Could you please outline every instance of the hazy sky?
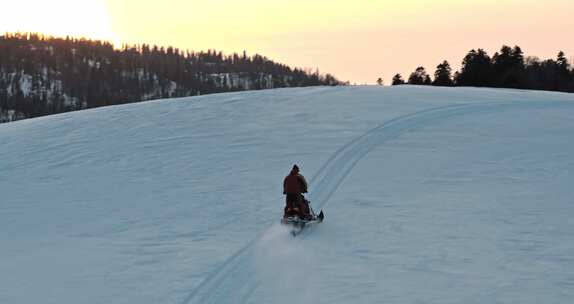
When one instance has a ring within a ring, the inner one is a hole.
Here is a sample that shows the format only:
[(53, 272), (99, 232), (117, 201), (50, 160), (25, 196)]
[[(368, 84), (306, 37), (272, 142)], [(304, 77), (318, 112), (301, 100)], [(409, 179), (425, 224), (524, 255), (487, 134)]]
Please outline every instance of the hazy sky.
[(160, 1), (142, 0), (0, 0), (2, 13), (0, 19), (0, 32), (13, 31), (32, 31), (60, 35), (80, 35), (120, 42), (167, 45), (194, 50), (217, 49), (228, 53), (245, 50), (250, 54), (259, 53), (277, 61), (296, 67), (318, 68), (322, 72), (332, 73), (340, 79), (358, 83), (374, 83), (379, 76), (388, 84), (393, 74), (399, 71), (405, 78), (419, 65), (424, 65), (431, 74), (442, 60), (447, 59), (455, 69), (459, 68), (463, 56), (472, 48), (485, 48), (491, 56), (503, 44), (521, 46), (525, 53), (543, 58), (554, 58), (559, 50), (565, 51), (569, 57), (574, 55), (574, 0), (485, 0), (481, 1), (449, 0), (296, 0), (284, 1), (262, 0), (164, 0)]

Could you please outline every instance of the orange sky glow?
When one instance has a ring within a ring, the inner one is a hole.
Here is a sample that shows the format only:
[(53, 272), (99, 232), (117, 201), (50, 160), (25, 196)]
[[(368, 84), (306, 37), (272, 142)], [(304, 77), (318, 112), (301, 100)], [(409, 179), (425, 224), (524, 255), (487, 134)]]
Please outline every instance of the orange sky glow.
[(425, 66), (431, 75), (442, 60), (448, 60), (456, 71), (463, 57), (471, 48), (484, 48), (491, 55), (504, 44), (521, 46), (525, 54), (545, 58), (554, 58), (560, 49), (574, 57), (574, 41), (570, 38), (574, 24), (574, 2), (570, 0), (486, 0), (478, 1), (456, 0), (358, 0), (350, 1), (328, 0), (296, 0), (284, 1), (262, 0), (221, 0), (217, 1), (179, 0), (150, 1), (146, 0), (22, 0), (2, 4), (3, 15), (0, 19), (0, 32), (28, 31), (61, 36), (69, 35), (108, 40), (117, 45), (124, 43), (144, 43), (176, 47), (191, 50), (217, 49), (228, 53), (246, 51), (250, 54), (258, 53), (293, 67), (317, 68), (323, 73), (332, 73), (340, 79), (360, 84), (373, 84), (379, 76), (388, 84), (395, 73), (401, 73), (405, 79), (419, 65)]

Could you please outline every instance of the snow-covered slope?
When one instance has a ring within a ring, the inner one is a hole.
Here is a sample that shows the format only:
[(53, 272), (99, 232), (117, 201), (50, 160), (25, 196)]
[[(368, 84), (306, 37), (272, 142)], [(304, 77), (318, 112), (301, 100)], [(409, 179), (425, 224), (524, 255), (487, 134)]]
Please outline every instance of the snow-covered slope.
[[(0, 303), (469, 303), (569, 303), (574, 296), (574, 175), (574, 95), (526, 91), (462, 88), (401, 87), (355, 87), (284, 89), (201, 96), (94, 109), (0, 125)], [(295, 162), (310, 181), (310, 198), (316, 208), (324, 208), (327, 221), (300, 237), (292, 238), (277, 223), (283, 207), (282, 179)]]

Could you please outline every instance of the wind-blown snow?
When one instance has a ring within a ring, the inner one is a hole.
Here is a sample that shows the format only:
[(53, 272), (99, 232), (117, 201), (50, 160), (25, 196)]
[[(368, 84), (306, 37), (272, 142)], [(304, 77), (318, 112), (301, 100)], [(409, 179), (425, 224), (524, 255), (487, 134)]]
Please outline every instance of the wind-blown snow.
[[(365, 303), (568, 303), (574, 296), (574, 211), (572, 183), (574, 168), (574, 95), (516, 90), (401, 86), (392, 88), (356, 87), (284, 89), (214, 95), (140, 103), (62, 114), (0, 125), (0, 303)], [(310, 197), (315, 207), (324, 209), (327, 221), (294, 239), (277, 223), (283, 207), (282, 179), (295, 162), (310, 182)]]

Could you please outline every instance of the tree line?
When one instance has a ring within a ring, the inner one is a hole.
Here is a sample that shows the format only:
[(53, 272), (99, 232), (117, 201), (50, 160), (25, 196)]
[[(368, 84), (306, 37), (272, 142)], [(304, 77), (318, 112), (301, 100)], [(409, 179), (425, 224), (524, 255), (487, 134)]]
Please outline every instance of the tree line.
[(222, 92), (273, 88), (344, 84), (333, 76), (309, 69), (293, 68), (273, 61), (259, 54), (249, 56), (245, 53), (226, 55), (219, 51), (212, 50), (197, 52), (185, 51), (172, 47), (165, 47), (146, 45), (125, 45), (118, 50), (109, 42), (96, 40), (72, 38), (60, 38), (31, 33), (12, 33), (0, 36), (0, 122), (89, 108), (161, 98), (180, 97)]
[(453, 73), (450, 64), (445, 60), (437, 66), (432, 79), (422, 65), (409, 75), (408, 79), (404, 80), (400, 74), (396, 74), (392, 80), (392, 85), (410, 84), (419, 85), (450, 86), (465, 86), (511, 88), (569, 92), (574, 92), (574, 72), (564, 53), (560, 51), (555, 59), (542, 60), (536, 57), (524, 57), (523, 51), (519, 46), (511, 47), (505, 45), (491, 57), (482, 49), (472, 50), (467, 53), (462, 62), (461, 70)]

